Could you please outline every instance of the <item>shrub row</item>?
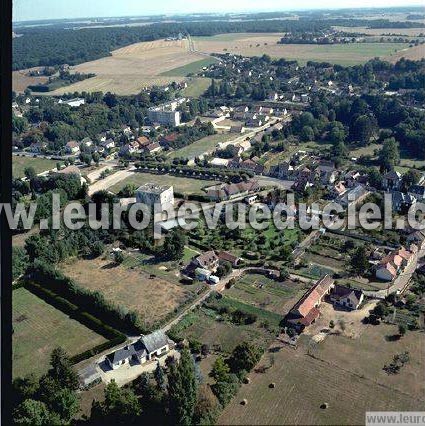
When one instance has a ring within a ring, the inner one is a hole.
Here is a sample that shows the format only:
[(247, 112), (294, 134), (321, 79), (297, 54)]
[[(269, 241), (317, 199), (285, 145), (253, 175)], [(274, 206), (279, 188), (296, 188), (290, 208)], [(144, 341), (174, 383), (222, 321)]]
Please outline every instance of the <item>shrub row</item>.
[(29, 276), (32, 281), (42, 284), (42, 287), (52, 290), (53, 292), (79, 307), (83, 311), (88, 313), (99, 319), (104, 323), (108, 324), (112, 327), (123, 332), (128, 333), (144, 334), (150, 331), (145, 329), (141, 324), (138, 314), (134, 311), (128, 312), (122, 308), (106, 300), (102, 293), (97, 292), (93, 292), (81, 287), (71, 279), (53, 267), (42, 262), (37, 261), (29, 268)]
[(81, 312), (78, 307), (65, 299), (59, 296), (49, 289), (44, 288), (40, 285), (30, 281), (25, 282), (25, 288), (54, 307), (63, 312), (87, 327), (99, 334), (108, 339), (108, 341), (98, 345), (84, 352), (71, 357), (71, 362), (74, 364), (89, 358), (119, 344), (124, 342), (126, 340), (126, 336), (86, 312)]

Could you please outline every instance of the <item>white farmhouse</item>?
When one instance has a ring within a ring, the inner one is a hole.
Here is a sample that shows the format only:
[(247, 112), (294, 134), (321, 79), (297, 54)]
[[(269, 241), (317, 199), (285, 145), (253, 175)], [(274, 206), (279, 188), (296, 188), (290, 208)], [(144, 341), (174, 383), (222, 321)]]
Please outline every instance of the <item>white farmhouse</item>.
[(174, 344), (165, 334), (162, 330), (158, 330), (148, 335), (144, 336), (132, 344), (124, 347), (106, 356), (105, 362), (114, 370), (117, 369), (123, 365), (130, 365), (132, 362), (138, 364), (143, 364), (147, 362), (163, 356), (170, 351), (170, 346)]

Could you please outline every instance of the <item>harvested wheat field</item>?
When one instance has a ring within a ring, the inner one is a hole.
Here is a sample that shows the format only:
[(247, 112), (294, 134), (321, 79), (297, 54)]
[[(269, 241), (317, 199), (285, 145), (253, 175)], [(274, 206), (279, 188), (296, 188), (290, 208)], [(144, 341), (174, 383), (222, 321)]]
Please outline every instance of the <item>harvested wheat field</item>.
[(242, 33), (238, 34), (224, 34), (211, 37), (195, 37), (194, 40), (196, 50), (205, 53), (224, 53), (228, 52), (245, 56), (259, 56), (267, 54), (274, 58), (282, 58), (296, 60), (301, 64), (305, 64), (308, 61), (320, 61), (349, 66), (365, 63), (370, 59), (377, 57), (388, 57), (407, 47), (407, 43), (391, 43), (387, 42), (379, 43), (372, 43), (370, 42), (362, 43), (327, 45), (297, 44), (276, 44), (281, 39), (282, 34), (275, 33), (267, 34), (259, 34)]
[(48, 81), (48, 77), (44, 76), (28, 76), (28, 72), (34, 69), (38, 69), (41, 67), (36, 68), (14, 71), (12, 73), (12, 90), (18, 93), (23, 93), (28, 86), (33, 85), (43, 84)]
[(160, 320), (193, 297), (193, 293), (189, 289), (159, 277), (150, 278), (149, 274), (138, 268), (131, 269), (123, 265), (117, 265), (109, 259), (99, 259), (88, 260), (78, 259), (62, 265), (62, 271), (68, 276), (76, 281), (79, 285), (92, 291), (97, 291), (104, 295), (106, 299), (126, 309), (137, 311), (148, 327)]
[(395, 63), (396, 62), (403, 57), (406, 59), (415, 60), (419, 60), (425, 58), (425, 45), (423, 44), (421, 45), (420, 45), (405, 49), (401, 50), (394, 54), (390, 57), (386, 58), (389, 62)]
[(176, 41), (156, 40), (158, 41), (136, 43), (119, 49), (112, 52), (111, 56), (88, 62), (73, 67), (74, 71), (82, 73), (96, 73), (95, 77), (49, 92), (49, 95), (59, 95), (65, 92), (84, 91), (91, 92), (95, 91), (112, 92), (122, 95), (136, 94), (144, 87), (158, 85), (164, 85), (176, 81), (182, 81), (185, 76), (161, 76), (160, 74), (200, 60), (205, 57), (189, 51), (187, 40)]
[[(406, 393), (379, 384), (374, 381), (328, 362), (312, 358), (299, 348), (296, 350), (278, 345), (273, 349), (273, 353), (265, 354), (259, 364), (269, 366), (265, 373), (253, 372), (249, 374), (250, 383), (242, 385), (241, 389), (222, 413), (217, 424), (324, 424), (332, 425), (353, 424), (364, 424), (366, 411), (419, 410), (423, 405), (423, 400), (419, 400)], [(270, 366), (270, 355), (275, 362)], [(245, 399), (247, 404), (241, 404)], [(274, 382), (274, 387), (269, 386)]]
[(365, 34), (373, 36), (388, 35), (398, 35), (402, 36), (415, 37), (421, 34), (425, 35), (425, 28), (421, 27), (413, 28), (378, 28), (356, 27), (352, 27), (334, 26), (335, 29), (347, 32), (358, 33)]

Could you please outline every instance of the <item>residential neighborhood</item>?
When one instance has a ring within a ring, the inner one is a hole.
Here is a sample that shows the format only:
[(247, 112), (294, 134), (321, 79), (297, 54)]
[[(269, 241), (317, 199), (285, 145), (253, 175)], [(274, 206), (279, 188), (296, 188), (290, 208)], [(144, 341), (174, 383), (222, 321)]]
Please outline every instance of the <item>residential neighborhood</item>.
[[(154, 4), (151, 12), (119, 2), (120, 14), (95, 0), (100, 17), (16, 20), (13, 24), (13, 53), (12, 134), (12, 212), (5, 219), (12, 221), (12, 328), (13, 424), (73, 424), (244, 425), (255, 424), (334, 425), (373, 424), (364, 416), (376, 412), (420, 412), (425, 402), (425, 148), (425, 120), (424, 71), (425, 15), (421, 6), (350, 8), (343, 4), (328, 10), (311, 10), (301, 3), (289, 11), (261, 5), (258, 11), (247, 12), (236, 5), (195, 7), (197, 13), (184, 11), (189, 5), (176, 1), (177, 15)], [(52, 14), (64, 7), (56, 4)]]

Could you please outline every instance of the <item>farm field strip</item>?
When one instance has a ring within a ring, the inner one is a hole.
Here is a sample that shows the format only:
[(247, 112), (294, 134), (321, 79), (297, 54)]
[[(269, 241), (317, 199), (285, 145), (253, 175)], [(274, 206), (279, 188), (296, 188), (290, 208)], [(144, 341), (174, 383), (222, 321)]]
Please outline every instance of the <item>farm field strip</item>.
[(61, 346), (72, 356), (76, 355), (107, 341), (106, 339), (39, 298), (23, 287), (13, 291), (12, 299), (13, 305), (12, 321), (14, 330), (13, 337), (13, 377), (21, 376), (31, 373), (42, 374), (47, 370), (51, 351), (56, 347)]
[(267, 54), (275, 58), (293, 59), (298, 61), (303, 64), (310, 60), (317, 61), (322, 61), (349, 66), (364, 63), (368, 60), (378, 56), (389, 58), (397, 52), (403, 49), (408, 49), (408, 44), (404, 43), (391, 43), (387, 42), (379, 43), (360, 43), (344, 45), (321, 45), (277, 44), (283, 34), (233, 34), (231, 40), (221, 35), (209, 37), (196, 37), (193, 39), (197, 50), (207, 53), (224, 53), (228, 52), (248, 56), (259, 56)]
[(199, 71), (204, 67), (206, 67), (217, 62), (217, 59), (213, 58), (206, 58), (198, 61), (189, 63), (189, 64), (178, 67), (161, 73), (161, 75), (166, 76), (176, 76), (185, 77), (189, 75), (187, 74), (195, 73)]
[(205, 56), (190, 52), (186, 40), (177, 41), (155, 40), (157, 41), (136, 43), (111, 52), (111, 56), (73, 66), (73, 71), (83, 73), (95, 73), (95, 77), (81, 81), (48, 93), (50, 95), (56, 96), (64, 93), (78, 91), (110, 91), (122, 95), (126, 95), (139, 93), (143, 87), (168, 84), (174, 81), (182, 81), (186, 75), (165, 76), (160, 74), (168, 71), (180, 68), (201, 60), (205, 60)]
[[(161, 276), (161, 265), (154, 265), (149, 272), (143, 268), (139, 268), (137, 258), (134, 263), (129, 262), (123, 265), (115, 265), (110, 259), (97, 259), (91, 260), (78, 260), (61, 265), (61, 270), (68, 276), (76, 281), (79, 285), (92, 291), (100, 291), (106, 299), (126, 309), (137, 311), (147, 326), (157, 323), (192, 298), (194, 292), (192, 287), (179, 285), (177, 276), (174, 283), (170, 279), (166, 279)], [(157, 271), (159, 276), (156, 276)]]
[[(265, 354), (260, 364), (269, 364), (268, 357), (273, 356), (274, 364), (263, 374), (253, 372), (249, 376), (251, 380), (249, 385), (243, 385), (236, 396), (224, 410), (219, 419), (218, 423), (235, 424), (361, 424), (364, 420), (364, 413), (368, 410), (411, 410), (418, 409), (418, 402), (406, 395), (391, 389), (385, 388), (351, 373), (310, 357), (299, 350), (295, 351), (285, 347), (279, 347), (271, 354)], [(326, 403), (330, 404), (326, 410), (320, 408), (321, 404)], [(241, 399), (246, 399), (248, 403), (244, 407), (240, 403)], [(268, 388), (271, 381), (276, 384), (275, 389)]]

